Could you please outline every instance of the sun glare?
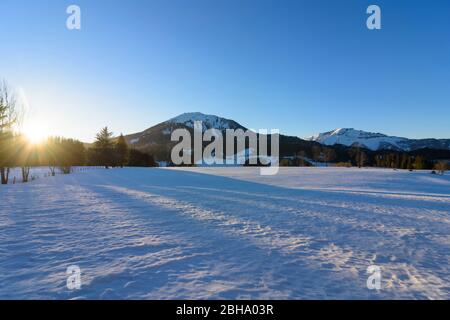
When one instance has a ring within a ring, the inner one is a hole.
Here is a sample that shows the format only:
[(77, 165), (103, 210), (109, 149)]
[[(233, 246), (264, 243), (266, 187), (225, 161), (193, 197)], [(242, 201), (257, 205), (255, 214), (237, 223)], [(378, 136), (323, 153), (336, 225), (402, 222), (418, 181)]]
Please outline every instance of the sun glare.
[(46, 132), (46, 127), (39, 124), (35, 125), (29, 125), (23, 129), (23, 132), (27, 139), (33, 144), (38, 144), (44, 141), (49, 135), (47, 131)]

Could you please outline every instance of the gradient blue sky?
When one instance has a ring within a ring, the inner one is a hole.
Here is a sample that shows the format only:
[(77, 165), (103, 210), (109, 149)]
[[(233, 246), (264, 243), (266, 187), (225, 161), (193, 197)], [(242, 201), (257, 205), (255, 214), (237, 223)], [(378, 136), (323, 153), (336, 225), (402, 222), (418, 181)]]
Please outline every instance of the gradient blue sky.
[[(340, 127), (348, 127), (414, 138), (436, 137), (450, 139), (450, 0), (418, 1), (344, 0), (338, 1), (234, 0), (164, 0), (92, 1), (0, 0), (0, 76), (19, 89), (28, 102), (28, 119), (38, 119), (50, 133), (91, 141), (100, 127), (107, 125), (116, 133), (135, 133), (183, 112), (197, 111), (231, 118), (250, 128), (278, 128), (284, 133), (302, 137)], [(366, 28), (366, 7), (376, 3), (382, 8), (382, 31), (371, 31)], [(82, 12), (82, 31), (66, 30), (66, 7), (71, 4), (80, 5)]]

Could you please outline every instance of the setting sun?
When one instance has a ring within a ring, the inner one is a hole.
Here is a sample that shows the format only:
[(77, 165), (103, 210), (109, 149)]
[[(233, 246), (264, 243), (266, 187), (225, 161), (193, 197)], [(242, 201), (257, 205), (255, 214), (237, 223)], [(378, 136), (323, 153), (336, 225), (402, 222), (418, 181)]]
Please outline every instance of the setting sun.
[(46, 126), (41, 123), (37, 123), (39, 124), (30, 124), (26, 126), (23, 130), (23, 132), (26, 137), (31, 143), (36, 144), (43, 142), (49, 135)]

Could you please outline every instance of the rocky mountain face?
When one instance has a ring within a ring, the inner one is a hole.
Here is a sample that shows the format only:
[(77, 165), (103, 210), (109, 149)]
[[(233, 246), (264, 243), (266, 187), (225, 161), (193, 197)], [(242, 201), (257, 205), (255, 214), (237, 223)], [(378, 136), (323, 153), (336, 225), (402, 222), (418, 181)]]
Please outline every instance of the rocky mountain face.
[(450, 150), (450, 139), (410, 139), (401, 137), (389, 136), (379, 133), (374, 133), (348, 128), (342, 128), (323, 133), (307, 138), (307, 140), (321, 143), (328, 146), (340, 144), (340, 145), (366, 148), (373, 151), (385, 150), (412, 151), (425, 148), (434, 149)]

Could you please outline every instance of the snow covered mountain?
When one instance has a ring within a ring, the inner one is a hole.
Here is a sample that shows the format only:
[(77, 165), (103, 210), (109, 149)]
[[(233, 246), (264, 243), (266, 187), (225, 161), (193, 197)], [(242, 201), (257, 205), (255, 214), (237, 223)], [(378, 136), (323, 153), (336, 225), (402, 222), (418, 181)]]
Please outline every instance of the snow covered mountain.
[[(327, 146), (341, 145), (348, 146), (358, 146), (369, 149), (374, 151), (384, 149), (400, 151), (413, 151), (426, 148), (440, 150), (450, 150), (450, 139), (422, 139), (418, 140), (389, 136), (379, 133), (373, 133), (352, 129), (339, 129), (327, 132), (305, 139), (290, 136), (280, 135), (280, 151), (281, 155), (292, 155), (300, 151), (305, 152), (310, 155), (314, 154), (313, 149), (318, 147), (321, 144)], [(208, 129), (213, 128), (223, 131), (227, 129), (241, 129), (246, 130), (246, 128), (237, 122), (232, 120), (213, 115), (204, 114), (199, 112), (193, 112), (189, 113), (185, 113), (158, 124), (143, 131), (125, 136), (125, 138), (130, 147), (138, 149), (153, 154), (156, 159), (167, 161), (170, 159), (171, 151), (176, 142), (171, 141), (171, 135), (174, 130), (181, 128), (193, 131), (195, 121), (202, 121), (204, 132)]]
[(318, 142), (325, 145), (334, 145), (339, 144), (347, 146), (360, 146), (374, 151), (384, 149), (390, 150), (411, 151), (424, 148), (437, 149), (443, 149), (450, 150), (450, 139), (411, 139), (393, 136), (389, 136), (379, 133), (373, 133), (360, 130), (356, 130), (351, 128), (342, 128), (323, 133), (308, 138), (306, 140)]
[(177, 124), (181, 124), (186, 126), (190, 128), (194, 128), (194, 121), (202, 121), (203, 125), (203, 131), (213, 128), (220, 130), (232, 129), (245, 128), (233, 120), (223, 118), (213, 115), (208, 115), (198, 112), (194, 112), (192, 113), (184, 113), (178, 116), (167, 121), (169, 123)]
[(180, 128), (191, 130), (194, 128), (194, 121), (202, 121), (203, 127), (203, 131), (213, 128), (221, 130), (232, 129), (246, 129), (235, 121), (212, 115), (205, 114), (198, 112), (192, 112), (190, 113), (184, 113), (176, 117), (163, 122), (146, 130), (126, 136), (125, 139), (133, 146), (142, 146), (146, 144), (152, 144), (170, 141), (170, 137), (173, 131)]
[(148, 148), (153, 148), (157, 147), (166, 149), (172, 145), (171, 140), (170, 142), (172, 132), (177, 129), (182, 128), (190, 130), (194, 129), (194, 121), (202, 121), (203, 127), (203, 131), (206, 131), (207, 129), (214, 128), (222, 131), (228, 129), (242, 129), (246, 130), (246, 128), (232, 120), (213, 115), (209, 115), (198, 112), (194, 112), (192, 113), (184, 113), (178, 116), (156, 125), (141, 132), (125, 136), (125, 138), (130, 146), (143, 149)]

